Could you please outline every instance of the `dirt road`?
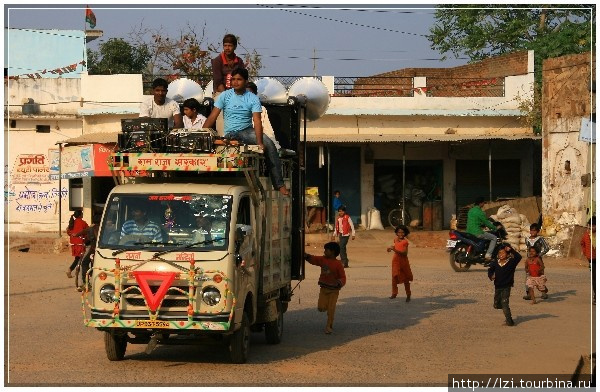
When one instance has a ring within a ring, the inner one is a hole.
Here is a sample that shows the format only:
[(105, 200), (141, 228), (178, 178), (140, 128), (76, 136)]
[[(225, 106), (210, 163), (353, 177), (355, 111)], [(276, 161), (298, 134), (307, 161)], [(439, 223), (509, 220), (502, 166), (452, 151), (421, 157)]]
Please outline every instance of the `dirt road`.
[[(412, 301), (405, 304), (402, 288), (400, 297), (390, 301), (390, 256), (384, 249), (394, 235), (390, 233), (358, 232), (358, 239), (349, 245), (350, 267), (347, 271), (348, 281), (340, 296), (332, 335), (324, 335), (325, 315), (316, 311), (318, 267), (307, 265), (307, 277), (296, 290), (285, 317), (283, 343), (275, 346), (266, 344), (264, 334), (253, 334), (249, 363), (232, 366), (221, 346), (158, 346), (149, 356), (144, 353), (145, 345), (129, 345), (124, 362), (110, 362), (106, 359), (101, 332), (83, 326), (80, 297), (64, 273), (71, 260), (70, 254), (48, 255), (15, 252), (9, 254), (6, 272), (9, 285), (5, 311), (8, 330), (5, 356), (8, 386), (27, 385), (91, 385), (114, 386), (134, 385), (239, 386), (343, 385), (364, 386), (446, 386), (447, 374), (572, 374), (581, 355), (589, 355), (592, 345), (590, 283), (587, 265), (574, 259), (546, 259), (550, 298), (536, 305), (522, 299), (522, 284), (516, 284), (511, 296), (511, 307), (517, 326), (504, 327), (502, 311), (492, 309), (493, 286), (482, 267), (475, 267), (465, 274), (451, 271), (444, 249), (410, 247), (409, 256), (415, 278)], [(309, 245), (306, 252), (322, 255), (322, 247)], [(517, 272), (519, 283), (525, 278), (522, 265)]]

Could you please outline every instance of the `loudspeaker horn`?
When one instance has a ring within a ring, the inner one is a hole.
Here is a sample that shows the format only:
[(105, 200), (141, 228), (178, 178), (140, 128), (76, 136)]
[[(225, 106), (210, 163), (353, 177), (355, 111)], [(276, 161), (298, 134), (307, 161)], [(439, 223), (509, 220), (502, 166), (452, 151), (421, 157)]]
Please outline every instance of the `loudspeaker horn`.
[(275, 79), (265, 77), (259, 79), (255, 82), (257, 86), (257, 94), (261, 102), (261, 103), (274, 104), (285, 104), (287, 100), (287, 92), (285, 87), (282, 83)]
[(176, 101), (177, 103), (182, 104), (187, 99), (191, 98), (195, 98), (198, 102), (202, 103), (204, 96), (204, 92), (201, 86), (196, 82), (192, 80), (185, 78), (181, 78), (173, 81), (169, 83), (168, 88), (167, 97)]
[(315, 121), (325, 114), (328, 108), (330, 101), (329, 93), (325, 85), (318, 79), (310, 77), (304, 77), (293, 83), (288, 92), (288, 96), (306, 97), (306, 117), (308, 121)]

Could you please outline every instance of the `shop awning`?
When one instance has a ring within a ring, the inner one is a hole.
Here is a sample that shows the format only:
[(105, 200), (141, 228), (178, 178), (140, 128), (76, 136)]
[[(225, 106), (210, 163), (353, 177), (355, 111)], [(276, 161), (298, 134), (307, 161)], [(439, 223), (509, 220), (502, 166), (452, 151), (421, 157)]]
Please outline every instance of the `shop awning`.
[(96, 143), (101, 144), (117, 143), (118, 139), (118, 132), (99, 132), (93, 133), (84, 134), (80, 136), (63, 141), (60, 143), (67, 145), (71, 145), (92, 144)]
[(476, 135), (442, 134), (437, 135), (409, 134), (338, 134), (334, 135), (307, 135), (306, 142), (317, 142), (338, 143), (342, 142), (365, 143), (390, 142), (450, 142), (463, 141), (486, 140), (541, 140), (541, 136), (533, 134), (518, 134), (508, 135), (496, 134)]

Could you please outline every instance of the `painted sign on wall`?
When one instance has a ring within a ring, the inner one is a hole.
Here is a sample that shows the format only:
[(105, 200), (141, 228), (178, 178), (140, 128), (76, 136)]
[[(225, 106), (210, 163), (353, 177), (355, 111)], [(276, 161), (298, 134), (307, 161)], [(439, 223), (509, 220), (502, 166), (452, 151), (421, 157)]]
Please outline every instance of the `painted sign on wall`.
[(50, 183), (48, 159), (45, 154), (21, 154), (17, 156), (13, 165), (11, 176), (11, 183), (16, 184), (47, 183)]

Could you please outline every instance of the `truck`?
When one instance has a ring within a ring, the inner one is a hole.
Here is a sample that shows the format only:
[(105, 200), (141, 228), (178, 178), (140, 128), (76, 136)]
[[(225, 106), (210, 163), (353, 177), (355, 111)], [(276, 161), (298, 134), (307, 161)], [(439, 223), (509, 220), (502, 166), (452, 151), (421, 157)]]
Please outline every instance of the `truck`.
[[(107, 360), (118, 361), (124, 358), (128, 344), (145, 344), (148, 355), (159, 344), (191, 344), (204, 341), (217, 342), (227, 349), (232, 363), (243, 363), (248, 360), (251, 332), (264, 332), (267, 343), (278, 344), (282, 340), (284, 315), (293, 294), (292, 282), (304, 279), (304, 157), (300, 131), (305, 104), (301, 99), (290, 97), (286, 103), (266, 106), (279, 131), (278, 142), (288, 151), (296, 153), (281, 158), (284, 180), (291, 193), (287, 197), (272, 189), (263, 157), (254, 147), (222, 140), (209, 151), (195, 152), (133, 151), (125, 149), (111, 154), (110, 165), (116, 184), (105, 201), (92, 267), (87, 271), (85, 288), (82, 294), (82, 307), (85, 325), (102, 331)], [(138, 227), (137, 234), (129, 234), (128, 229), (134, 222)]]

